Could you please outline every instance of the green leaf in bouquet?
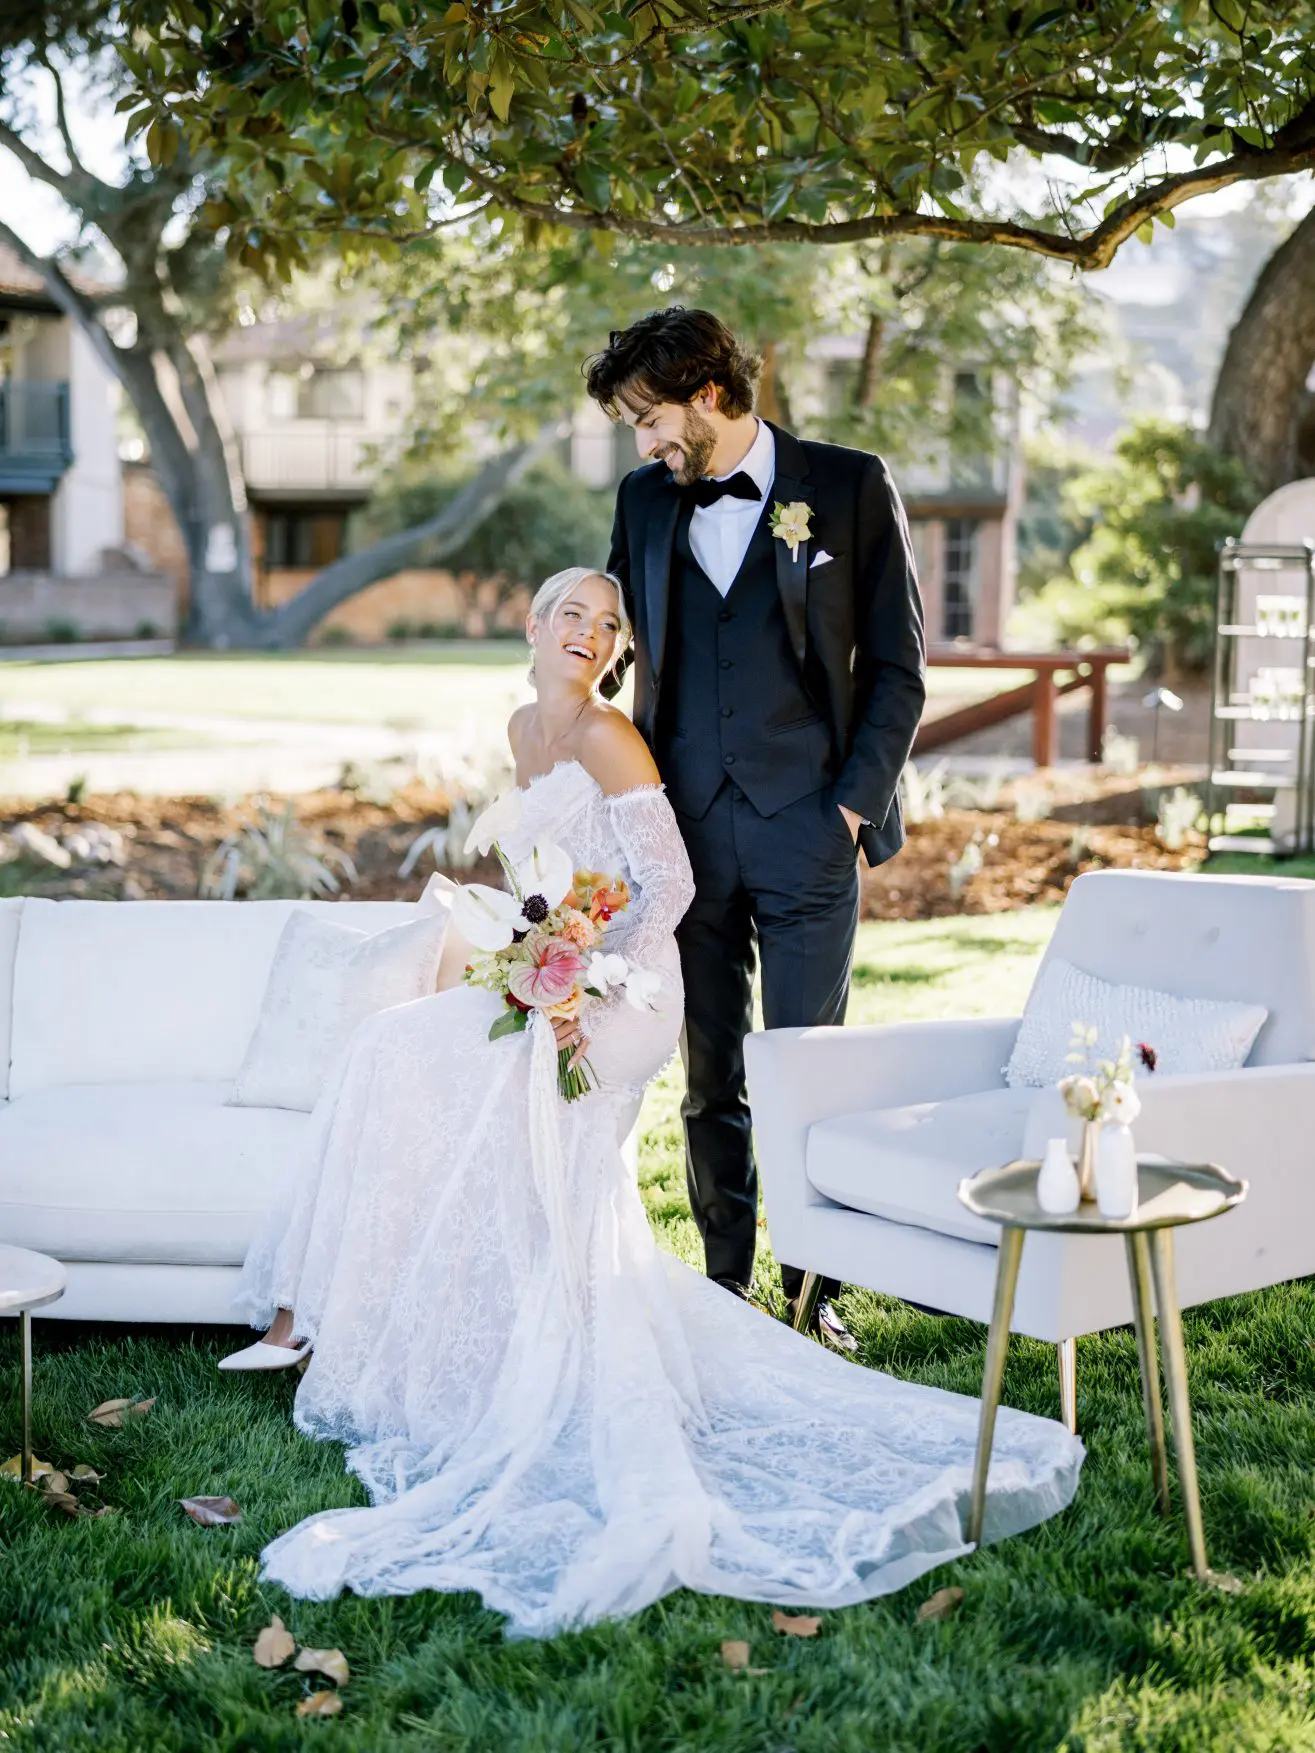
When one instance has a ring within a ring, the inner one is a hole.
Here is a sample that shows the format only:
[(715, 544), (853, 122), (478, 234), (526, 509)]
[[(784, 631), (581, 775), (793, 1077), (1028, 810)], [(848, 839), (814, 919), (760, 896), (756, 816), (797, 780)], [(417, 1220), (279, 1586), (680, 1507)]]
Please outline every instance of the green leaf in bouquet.
[(529, 1013), (510, 1006), (494, 1021), (490, 1028), (488, 1038), (494, 1040), (527, 1030)]

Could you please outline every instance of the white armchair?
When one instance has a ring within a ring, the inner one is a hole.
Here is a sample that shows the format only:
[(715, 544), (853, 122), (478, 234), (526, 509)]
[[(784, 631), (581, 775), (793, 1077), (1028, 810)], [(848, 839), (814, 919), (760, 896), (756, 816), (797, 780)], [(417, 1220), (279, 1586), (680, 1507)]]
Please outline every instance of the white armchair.
[[(998, 1230), (961, 1207), (955, 1192), (961, 1177), (1020, 1156), (1040, 1156), (1046, 1138), (1065, 1130), (1057, 1090), (1008, 1089), (1004, 1079), (1018, 1018), (758, 1032), (745, 1043), (748, 1084), (769, 1229), (777, 1256), (823, 1274), (984, 1322), (991, 1316)], [(1182, 996), (1261, 1003), (1269, 1013), (1244, 1069), (1220, 1074), (1156, 1075), (1138, 1080), (1143, 1107), (1135, 1129), (1139, 1149), (1188, 1160), (1213, 1160), (1250, 1182), (1249, 1198), (1227, 1217), (1185, 1230), (1178, 1244), (1178, 1294), (1184, 1307), (1315, 1272), (1315, 881), (1102, 871), (1074, 883), (1047, 952), (1110, 982), (1156, 988)], [(1132, 1321), (1123, 1253), (1098, 1239), (1037, 1233), (1023, 1255), (1013, 1329), (1058, 1345), (1063, 1415), (1075, 1429), (1074, 1338)]]

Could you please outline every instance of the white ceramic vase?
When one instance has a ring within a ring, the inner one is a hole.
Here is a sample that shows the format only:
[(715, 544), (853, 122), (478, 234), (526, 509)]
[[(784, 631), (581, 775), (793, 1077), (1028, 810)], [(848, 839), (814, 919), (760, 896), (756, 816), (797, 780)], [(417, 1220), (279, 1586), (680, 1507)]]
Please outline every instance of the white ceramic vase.
[(1053, 1138), (1048, 1141), (1038, 1178), (1036, 1193), (1038, 1203), (1042, 1210), (1051, 1215), (1064, 1215), (1076, 1210), (1079, 1203), (1079, 1186), (1077, 1173), (1065, 1139)]
[(1136, 1150), (1131, 1129), (1127, 1124), (1107, 1124), (1102, 1127), (1097, 1144), (1096, 1179), (1096, 1196), (1098, 1208), (1103, 1217), (1116, 1220), (1130, 1217), (1138, 1205), (1138, 1176)]

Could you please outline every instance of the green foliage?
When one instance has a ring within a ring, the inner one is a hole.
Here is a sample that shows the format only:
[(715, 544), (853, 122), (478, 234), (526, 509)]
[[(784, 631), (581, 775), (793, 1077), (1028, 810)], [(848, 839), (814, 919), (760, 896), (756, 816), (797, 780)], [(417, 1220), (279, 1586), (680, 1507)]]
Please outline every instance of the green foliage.
[(1076, 452), (1048, 437), (1036, 437), (1026, 446), (1024, 497), (1017, 524), (1018, 597), (1026, 603), (1067, 567), (1072, 554), (1088, 533), (1087, 521), (1073, 507), (1068, 489), (1077, 477), (1091, 471), (1094, 461), (1088, 454)]
[[(495, 516), (485, 521), (457, 552), (444, 557), (443, 568), (455, 573), (471, 572), (479, 578), (502, 577), (509, 586), (536, 586), (544, 577), (571, 564), (606, 565), (613, 509), (612, 494), (590, 489), (558, 462), (546, 461), (532, 469), (504, 496)], [(436, 517), (464, 485), (465, 478), (449, 471), (403, 481), (380, 491), (353, 525), (352, 544), (355, 548)]]
[(1148, 648), (1153, 661), (1171, 668), (1201, 669), (1208, 662), (1213, 643), (1217, 543), (1238, 533), (1260, 494), (1241, 465), (1217, 452), (1196, 432), (1155, 417), (1139, 419), (1118, 442), (1112, 462), (1076, 476), (1066, 488), (1063, 501), (1068, 516), (1083, 519), (1086, 537), (1071, 555), (1067, 571), (1050, 582), (1038, 597), (1063, 642), (1090, 636), (1102, 642), (1132, 637)]
[[(671, 242), (766, 237), (834, 241), (902, 232), (1017, 244), (1092, 266), (1201, 186), (1288, 172), (1315, 163), (1315, 139), (1299, 119), (1315, 88), (1309, 0), (1183, 0), (1173, 7), (1128, 0), (936, 8), (886, 0), (862, 4), (627, 0), (606, 12), (582, 1), (491, 6), (430, 0), (297, 0), (248, 8), (223, 0), (122, 0), (133, 33), (121, 53), (139, 93), (126, 106), (155, 163), (203, 146), (223, 158), (231, 173), (210, 214), (247, 264), (277, 274), (303, 261), (307, 232), (365, 230), (394, 250), (464, 206), (554, 229), (614, 229)], [(1011, 208), (992, 169), (1017, 153), (1068, 158), (1087, 186), (1055, 185)], [(1181, 174), (1184, 151), (1198, 168)]]

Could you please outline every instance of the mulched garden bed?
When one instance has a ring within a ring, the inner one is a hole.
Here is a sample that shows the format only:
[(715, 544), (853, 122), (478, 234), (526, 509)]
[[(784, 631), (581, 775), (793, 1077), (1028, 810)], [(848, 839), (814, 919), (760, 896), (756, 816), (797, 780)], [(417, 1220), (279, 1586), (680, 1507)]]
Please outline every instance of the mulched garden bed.
[[(1204, 857), (1204, 840), (1195, 834), (1181, 851), (1167, 851), (1158, 841), (1154, 828), (1128, 825), (1086, 825), (1050, 819), (1033, 823), (1018, 822), (1011, 814), (947, 810), (943, 818), (909, 826), (907, 845), (895, 860), (863, 874), (863, 918), (922, 920), (958, 914), (990, 914), (1061, 900), (1075, 877), (1085, 871), (1109, 868), (1179, 870), (1196, 868)], [(981, 869), (967, 877), (957, 895), (952, 890), (950, 869), (974, 843), (981, 854)]]
[[(1054, 819), (1025, 824), (1006, 811), (957, 811), (909, 828), (908, 845), (899, 857), (876, 871), (863, 871), (863, 917), (917, 919), (964, 913), (992, 913), (1060, 899), (1080, 871), (1101, 868), (1184, 869), (1199, 864), (1204, 851), (1198, 838), (1181, 851), (1165, 851), (1151, 827), (1076, 824)], [(0, 891), (94, 898), (194, 898), (202, 865), (221, 839), (256, 819), (251, 799), (228, 804), (209, 798), (154, 798), (125, 793), (65, 801), (0, 803), (0, 833), (26, 821), (62, 842), (78, 828), (96, 823), (119, 831), (126, 845), (123, 867), (74, 864), (68, 871), (0, 864)], [(435, 864), (427, 851), (410, 877), (399, 879), (398, 870), (417, 834), (446, 820), (449, 798), (440, 791), (413, 783), (385, 802), (338, 790), (309, 793), (296, 800), (296, 817), (310, 833), (350, 855), (358, 878), (345, 893), (361, 900), (417, 897)], [(974, 843), (981, 855), (981, 868), (953, 892), (950, 869)], [(492, 861), (483, 861), (459, 878), (497, 882), (499, 873)]]

